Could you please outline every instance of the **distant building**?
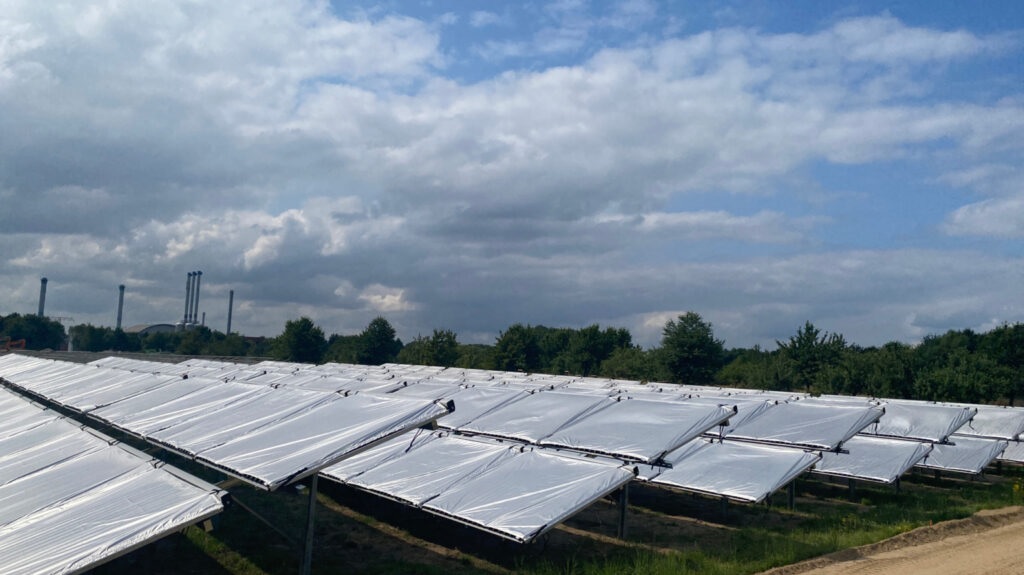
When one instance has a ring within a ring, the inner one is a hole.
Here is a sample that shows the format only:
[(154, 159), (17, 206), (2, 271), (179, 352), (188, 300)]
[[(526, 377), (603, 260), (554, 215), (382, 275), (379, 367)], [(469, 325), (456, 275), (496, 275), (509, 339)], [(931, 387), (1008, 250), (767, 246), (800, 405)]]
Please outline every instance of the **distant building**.
[(139, 336), (155, 333), (171, 333), (175, 332), (175, 327), (173, 324), (161, 323), (156, 324), (139, 324), (128, 327), (124, 329), (125, 333), (141, 335)]

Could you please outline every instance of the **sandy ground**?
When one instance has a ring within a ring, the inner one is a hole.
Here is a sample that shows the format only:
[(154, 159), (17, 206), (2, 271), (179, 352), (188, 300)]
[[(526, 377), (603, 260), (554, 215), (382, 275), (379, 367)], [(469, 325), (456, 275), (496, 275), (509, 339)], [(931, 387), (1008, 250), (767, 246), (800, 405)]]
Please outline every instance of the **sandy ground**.
[(981, 512), (967, 519), (950, 521), (920, 528), (885, 541), (765, 572), (763, 575), (869, 575), (896, 573), (900, 575), (996, 575), (1024, 573), (1024, 508), (1013, 507), (1004, 509)]

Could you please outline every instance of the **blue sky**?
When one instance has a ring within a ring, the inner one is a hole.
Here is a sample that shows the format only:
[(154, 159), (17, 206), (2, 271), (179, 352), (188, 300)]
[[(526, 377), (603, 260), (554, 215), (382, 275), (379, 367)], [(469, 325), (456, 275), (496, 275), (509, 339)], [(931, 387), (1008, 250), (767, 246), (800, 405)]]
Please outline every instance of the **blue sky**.
[(329, 333), (357, 333), (377, 314), (387, 317), (405, 340), (438, 328), (454, 329), (463, 342), (490, 342), (513, 322), (578, 327), (594, 324), (629, 328), (640, 345), (656, 345), (665, 320), (696, 310), (731, 347), (767, 346), (792, 335), (806, 321), (862, 345), (913, 341), (951, 329), (983, 329), (1024, 320), (1020, 293), (1024, 228), (1024, 10), (1018, 2), (584, 2), (363, 2), (273, 1), (44, 4), (17, 0), (0, 0), (0, 269), (0, 313), (34, 311), (40, 276), (50, 277), (47, 310), (74, 323), (113, 324), (118, 283), (127, 284), (125, 324), (180, 320), (186, 271), (203, 269), (202, 308), (211, 327), (225, 329), (228, 290), (236, 290), (233, 327), (249, 335), (276, 335), (288, 319), (308, 314)]

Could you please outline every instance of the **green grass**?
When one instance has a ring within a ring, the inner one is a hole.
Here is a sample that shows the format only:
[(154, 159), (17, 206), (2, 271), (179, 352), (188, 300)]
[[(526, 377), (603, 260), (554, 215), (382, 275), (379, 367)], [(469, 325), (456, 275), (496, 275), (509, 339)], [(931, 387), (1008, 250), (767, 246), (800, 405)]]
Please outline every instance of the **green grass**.
[[(519, 571), (540, 575), (576, 575), (689, 573), (707, 575), (753, 573), (838, 551), (877, 542), (918, 527), (952, 519), (965, 518), (981, 510), (1021, 504), (1024, 485), (1020, 470), (1011, 470), (1006, 475), (978, 481), (947, 479), (937, 480), (927, 476), (918, 476), (904, 482), (901, 492), (885, 486), (858, 486), (854, 501), (848, 501), (848, 488), (817, 480), (801, 480), (796, 511), (775, 508), (767, 511), (751, 507), (730, 510), (727, 526), (734, 529), (708, 529), (708, 533), (691, 534), (689, 540), (673, 540), (669, 531), (649, 542), (658, 549), (611, 550), (603, 555), (521, 563)], [(674, 552), (664, 552), (665, 547), (678, 549)]]

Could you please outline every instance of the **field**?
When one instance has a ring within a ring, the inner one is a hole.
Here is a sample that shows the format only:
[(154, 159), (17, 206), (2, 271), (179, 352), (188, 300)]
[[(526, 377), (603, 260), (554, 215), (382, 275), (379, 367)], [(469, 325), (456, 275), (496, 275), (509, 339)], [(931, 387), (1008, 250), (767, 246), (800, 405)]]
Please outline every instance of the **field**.
[[(777, 493), (771, 505), (739, 505), (647, 486), (631, 486), (626, 540), (617, 540), (618, 506), (612, 499), (598, 502), (530, 546), (517, 545), (344, 486), (321, 480), (317, 507), (313, 573), (421, 574), (506, 573), (562, 574), (675, 573), (730, 574), (754, 573), (878, 541), (921, 527), (970, 516), (980, 510), (1002, 508), (1022, 503), (1022, 470), (1013, 467), (976, 479), (919, 473), (905, 477), (898, 492), (894, 487), (858, 484), (852, 493), (847, 484), (805, 477), (797, 481), (795, 509), (788, 510), (786, 493)], [(195, 527), (96, 569), (96, 574), (165, 573), (272, 575), (298, 572), (308, 497), (292, 489), (272, 494), (237, 485), (231, 491), (236, 503), (219, 517), (210, 533)], [(274, 527), (262, 522), (244, 508), (254, 510)]]

